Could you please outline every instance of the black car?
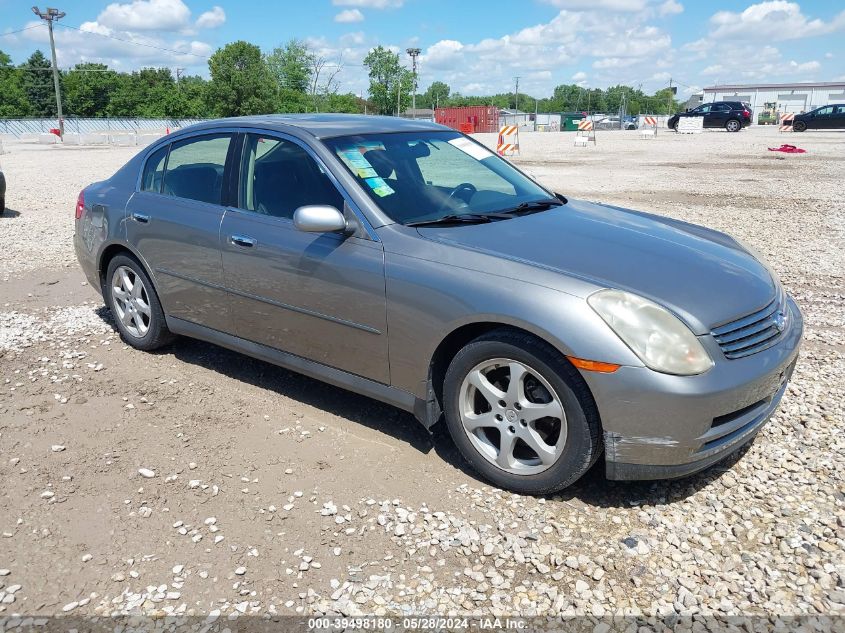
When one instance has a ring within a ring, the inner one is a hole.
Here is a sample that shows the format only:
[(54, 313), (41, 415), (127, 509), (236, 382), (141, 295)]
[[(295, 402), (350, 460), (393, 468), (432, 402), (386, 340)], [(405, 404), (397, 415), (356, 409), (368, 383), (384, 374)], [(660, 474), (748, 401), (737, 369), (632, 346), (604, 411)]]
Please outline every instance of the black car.
[(809, 112), (795, 115), (793, 122), (793, 130), (796, 132), (803, 132), (809, 129), (823, 130), (826, 129), (845, 129), (845, 104), (833, 104), (818, 108)]
[(668, 127), (677, 131), (679, 119), (683, 117), (703, 117), (703, 128), (723, 128), (730, 132), (736, 132), (751, 124), (752, 109), (749, 103), (737, 101), (718, 102), (706, 103), (685, 112), (676, 114), (668, 119)]
[(5, 177), (1, 169), (0, 171), (0, 215), (3, 215), (5, 210), (5, 196), (6, 184)]

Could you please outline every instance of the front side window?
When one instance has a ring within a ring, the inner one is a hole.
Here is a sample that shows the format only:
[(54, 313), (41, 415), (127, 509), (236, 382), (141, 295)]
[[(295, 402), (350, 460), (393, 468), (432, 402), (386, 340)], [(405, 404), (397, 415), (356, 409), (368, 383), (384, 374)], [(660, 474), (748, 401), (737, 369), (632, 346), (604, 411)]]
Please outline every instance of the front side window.
[(705, 104), (696, 109), (695, 112), (700, 113), (708, 113), (711, 109), (712, 106), (709, 104)]
[(352, 174), (371, 198), (394, 221), (407, 224), (437, 220), (446, 216), (484, 214), (512, 211), (521, 204), (548, 200), (554, 196), (484, 147), (455, 132), (422, 131), (414, 132), (371, 134), (335, 138), (324, 141)]
[(817, 110), (816, 113), (817, 116), (828, 116), (832, 114), (833, 112), (833, 107), (831, 106), (827, 106), (829, 107), (824, 107)]
[(160, 193), (163, 180), (166, 159), (168, 154), (169, 144), (162, 147), (149, 156), (145, 165), (142, 177), (141, 190), (151, 192)]
[(232, 138), (230, 134), (214, 134), (189, 139), (173, 143), (167, 161), (162, 192), (167, 195), (218, 205), (222, 204), (223, 174), (230, 143)]
[(241, 186), (239, 194), (239, 208), (274, 217), (291, 218), (298, 207), (311, 205), (330, 205), (342, 211), (344, 206), (343, 198), (319, 163), (313, 159), (306, 150), (294, 142), (255, 134), (248, 134), (245, 139), (241, 163)]

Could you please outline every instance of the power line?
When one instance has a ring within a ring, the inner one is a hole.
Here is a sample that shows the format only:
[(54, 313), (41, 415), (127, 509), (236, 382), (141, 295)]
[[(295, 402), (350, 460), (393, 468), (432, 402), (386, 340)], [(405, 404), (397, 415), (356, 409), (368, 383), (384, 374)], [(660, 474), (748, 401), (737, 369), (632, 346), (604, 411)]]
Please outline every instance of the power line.
[(42, 26), (44, 26), (40, 23), (34, 25), (20, 29), (15, 31), (0, 33), (0, 37), (4, 37), (12, 35), (37, 28)]
[(179, 55), (191, 56), (207, 60), (209, 57), (204, 55), (172, 49), (148, 43), (122, 38), (93, 31), (84, 30), (78, 27), (66, 24), (58, 24), (60, 26), (78, 31), (87, 34), (91, 34), (121, 42), (154, 49)]

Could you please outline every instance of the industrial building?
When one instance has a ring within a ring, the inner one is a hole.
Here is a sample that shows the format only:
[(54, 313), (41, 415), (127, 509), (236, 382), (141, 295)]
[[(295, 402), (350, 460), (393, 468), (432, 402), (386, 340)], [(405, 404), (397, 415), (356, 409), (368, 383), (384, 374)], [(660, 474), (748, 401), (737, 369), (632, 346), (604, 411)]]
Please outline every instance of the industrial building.
[(845, 82), (815, 82), (813, 83), (722, 85), (704, 88), (703, 102), (726, 101), (743, 101), (751, 104), (753, 111), (753, 120), (755, 124), (763, 122), (772, 122), (777, 119), (776, 114), (807, 112), (818, 107), (834, 103), (845, 103)]

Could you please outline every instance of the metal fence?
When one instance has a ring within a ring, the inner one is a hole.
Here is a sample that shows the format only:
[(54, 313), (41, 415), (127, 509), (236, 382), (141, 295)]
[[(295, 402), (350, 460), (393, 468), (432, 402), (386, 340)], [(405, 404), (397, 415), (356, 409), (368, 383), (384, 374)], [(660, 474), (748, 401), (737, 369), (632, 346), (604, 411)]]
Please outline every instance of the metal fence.
[[(87, 134), (96, 133), (137, 133), (147, 131), (163, 131), (168, 129), (172, 130), (200, 122), (207, 119), (174, 119), (116, 118), (107, 117), (99, 118), (81, 118), (65, 117), (65, 133)], [(33, 135), (46, 134), (60, 126), (57, 118), (27, 118), (25, 119), (0, 119), (0, 134), (7, 135), (18, 138), (24, 135)]]

